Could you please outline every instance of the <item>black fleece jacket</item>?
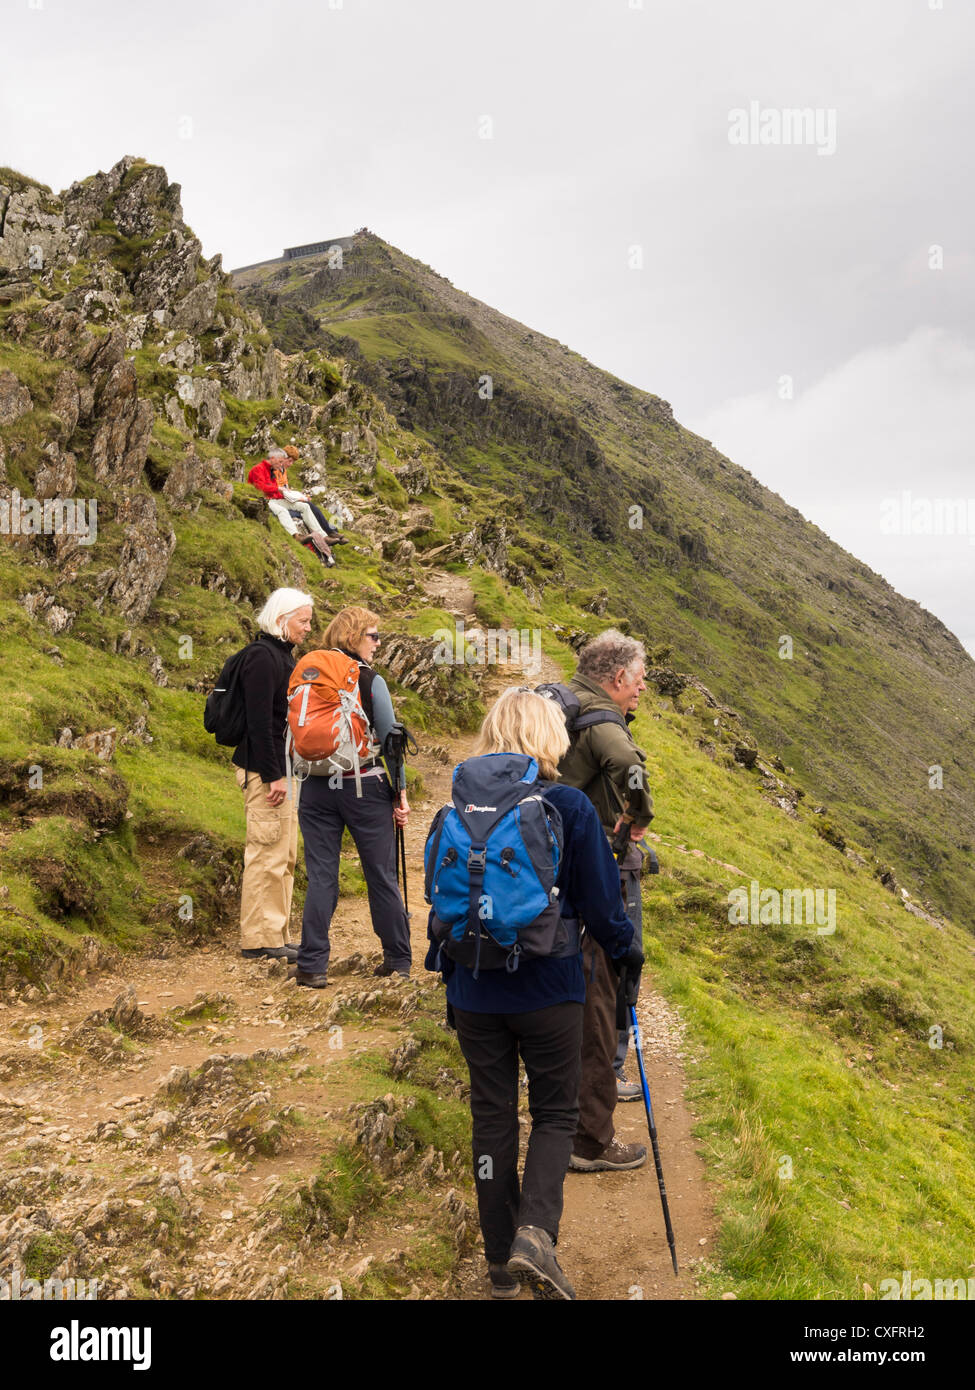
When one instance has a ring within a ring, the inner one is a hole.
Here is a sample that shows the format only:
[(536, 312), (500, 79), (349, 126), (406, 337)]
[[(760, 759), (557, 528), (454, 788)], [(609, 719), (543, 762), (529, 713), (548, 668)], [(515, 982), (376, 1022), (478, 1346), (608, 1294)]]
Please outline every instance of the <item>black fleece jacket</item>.
[(246, 649), (240, 673), (247, 725), (244, 739), (234, 752), (231, 762), (247, 771), (257, 772), (265, 783), (286, 777), (285, 741), (287, 721), (287, 686), (295, 661), (291, 643), (261, 633)]

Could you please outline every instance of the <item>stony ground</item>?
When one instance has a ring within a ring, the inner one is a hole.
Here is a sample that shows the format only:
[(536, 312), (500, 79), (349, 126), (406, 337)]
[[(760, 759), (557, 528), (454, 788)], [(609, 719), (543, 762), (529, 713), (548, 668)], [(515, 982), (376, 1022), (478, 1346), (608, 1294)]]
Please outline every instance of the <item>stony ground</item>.
[[(462, 1114), (465, 1098), (463, 1062), (445, 1060), (442, 986), (421, 968), (426, 945), (421, 852), (432, 813), (448, 798), (451, 767), (466, 753), (467, 740), (420, 752), (425, 799), (414, 806), (407, 841), (415, 962), (413, 979), (376, 980), (371, 971), (381, 958), (363, 897), (343, 898), (334, 925), (329, 987), (322, 992), (297, 988), (281, 963), (244, 961), (234, 939), (189, 950), (172, 947), (94, 967), (48, 996), (33, 988), (0, 1001), (0, 1272), (20, 1266), (26, 1275), (98, 1277), (100, 1298), (488, 1297), (471, 1194), (470, 1153), (425, 1143), (424, 1116), (437, 1104)], [(559, 1254), (582, 1299), (694, 1298), (714, 1239), (711, 1208), (685, 1096), (683, 1024), (646, 979), (639, 1014), (681, 1269), (676, 1279), (670, 1264), (653, 1164), (627, 1174), (568, 1174)], [(616, 1124), (622, 1140), (648, 1139), (643, 1106), (619, 1105)], [(439, 597), (470, 617), (470, 593), (457, 584)]]

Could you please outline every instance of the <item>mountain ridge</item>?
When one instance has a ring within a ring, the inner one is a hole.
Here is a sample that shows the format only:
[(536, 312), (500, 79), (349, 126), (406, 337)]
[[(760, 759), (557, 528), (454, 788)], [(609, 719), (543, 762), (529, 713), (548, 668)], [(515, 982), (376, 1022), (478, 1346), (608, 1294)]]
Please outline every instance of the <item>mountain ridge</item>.
[[(318, 343), (345, 355), (353, 377), (377, 392), (401, 424), (428, 436), (468, 480), (491, 481), (505, 496), (508, 516), (547, 525), (546, 536), (592, 537), (577, 583), (613, 551), (607, 574), (609, 604), (649, 639), (680, 651), (680, 664), (703, 675), (725, 701), (742, 704), (748, 721), (825, 799), (838, 798), (861, 832), (908, 860), (922, 879), (945, 879), (930, 826), (965, 863), (964, 882), (947, 891), (956, 911), (975, 897), (971, 857), (973, 774), (971, 702), (975, 694), (975, 663), (946, 625), (838, 545), (776, 493), (674, 420), (670, 404), (599, 369), (563, 345), (456, 289), (444, 277), (366, 230), (358, 232), (336, 268), (319, 255), (234, 272), (235, 283), (281, 347)], [(735, 671), (744, 644), (774, 700)], [(874, 808), (893, 788), (900, 812), (897, 828), (883, 827)], [(924, 794), (934, 766), (947, 768), (940, 811)], [(783, 637), (790, 637), (799, 680), (785, 680), (786, 662), (777, 655)], [(854, 763), (870, 770), (865, 797), (858, 797), (859, 775)], [(915, 785), (890, 769), (907, 763)], [(485, 376), (490, 377), (491, 399), (480, 397)], [(835, 756), (832, 743), (839, 742), (850, 756)], [(628, 523), (641, 507), (639, 532)]]

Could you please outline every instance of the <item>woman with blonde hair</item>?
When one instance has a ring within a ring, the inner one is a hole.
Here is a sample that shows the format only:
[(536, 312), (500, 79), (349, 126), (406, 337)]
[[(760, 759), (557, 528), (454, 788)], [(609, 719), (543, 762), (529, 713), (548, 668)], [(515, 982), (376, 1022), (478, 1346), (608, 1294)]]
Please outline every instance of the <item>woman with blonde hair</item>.
[(306, 774), (299, 809), (308, 879), (296, 976), (298, 984), (320, 989), (326, 985), (330, 948), (329, 932), (339, 893), (339, 858), (344, 828), (348, 828), (358, 851), (366, 885), (373, 928), (383, 947), (383, 962), (374, 972), (377, 976), (409, 975), (412, 959), (408, 919), (397, 882), (395, 826), (406, 826), (410, 809), (404, 789), (394, 806), (392, 785), (406, 786), (402, 763), (387, 770), (380, 753), (396, 720), (388, 686), (371, 665), (381, 640), (376, 613), (354, 605), (337, 612), (322, 638), (321, 649), (341, 651), (359, 664), (358, 690), (369, 733), (369, 754), (356, 771), (336, 772), (326, 760), (309, 764), (296, 760), (296, 773)]
[[(454, 1026), (471, 1075), (472, 1147), (479, 1214), (493, 1298), (514, 1298), (523, 1279), (539, 1299), (575, 1299), (574, 1291), (555, 1257), (565, 1178), (576, 1130), (585, 991), (580, 944), (582, 924), (608, 953), (618, 971), (639, 969), (644, 955), (621, 903), (615, 860), (591, 801), (579, 790), (556, 784), (558, 763), (570, 745), (563, 716), (555, 704), (525, 687), (505, 690), (485, 718), (471, 757), (454, 769), (453, 804), (435, 818), (427, 844), (427, 890), (431, 907), (427, 969), (440, 970), (446, 983), (449, 1022)], [(519, 1181), (518, 1074), (519, 1054), (527, 1071), (532, 1122), (521, 1185)]]

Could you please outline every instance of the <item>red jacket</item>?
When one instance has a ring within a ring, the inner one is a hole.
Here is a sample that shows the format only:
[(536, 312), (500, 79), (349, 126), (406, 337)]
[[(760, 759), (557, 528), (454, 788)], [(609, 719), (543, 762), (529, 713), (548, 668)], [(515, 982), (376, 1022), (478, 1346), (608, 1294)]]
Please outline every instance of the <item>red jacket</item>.
[(279, 479), (287, 487), (287, 478), (285, 470), (278, 470), (266, 460), (252, 467), (248, 474), (248, 482), (260, 490), (268, 497), (272, 499), (282, 499), (283, 494), (279, 485)]

